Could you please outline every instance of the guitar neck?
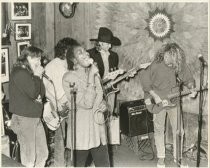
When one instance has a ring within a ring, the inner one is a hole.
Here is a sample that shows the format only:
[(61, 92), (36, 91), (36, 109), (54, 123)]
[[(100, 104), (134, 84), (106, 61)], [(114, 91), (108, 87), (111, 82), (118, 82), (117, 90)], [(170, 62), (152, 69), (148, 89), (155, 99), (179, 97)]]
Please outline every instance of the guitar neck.
[[(186, 91), (182, 91), (180, 95), (180, 93), (176, 93), (168, 95), (168, 98), (171, 99), (176, 97), (183, 96), (187, 95), (191, 93), (191, 91), (187, 90)], [(203, 88), (202, 91), (208, 90), (208, 88)], [(198, 92), (200, 92), (200, 90), (195, 90)]]
[(127, 77), (129, 77), (130, 74), (132, 74), (132, 72), (137, 72), (141, 69), (146, 69), (151, 63), (152, 62), (148, 63), (142, 64), (141, 65), (131, 69), (127, 72), (124, 74), (120, 76), (116, 79), (114, 81), (110, 82), (111, 84), (112, 85), (113, 85), (121, 81)]
[(112, 85), (116, 84), (121, 81), (125, 79), (127, 77), (128, 77), (130, 72), (133, 71), (137, 71), (141, 69), (140, 67), (135, 67), (137, 68), (134, 68), (130, 70), (121, 76), (120, 76), (112, 82)]

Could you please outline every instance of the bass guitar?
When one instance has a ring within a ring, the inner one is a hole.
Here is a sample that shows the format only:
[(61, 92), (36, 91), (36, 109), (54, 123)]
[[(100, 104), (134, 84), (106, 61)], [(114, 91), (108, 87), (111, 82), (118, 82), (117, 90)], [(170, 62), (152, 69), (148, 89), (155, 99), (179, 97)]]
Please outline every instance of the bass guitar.
[[(157, 104), (155, 102), (152, 96), (148, 95), (150, 96), (145, 97), (145, 103), (147, 108), (150, 113), (156, 114), (158, 113), (165, 108), (168, 109), (169, 109), (176, 106), (177, 105), (173, 103), (173, 99), (175, 101), (176, 98), (185, 96), (191, 94), (191, 91), (189, 90), (187, 90), (185, 91), (180, 92), (182, 93), (178, 92), (174, 92), (173, 94), (173, 92), (167, 95), (162, 95), (162, 94), (157, 92), (158, 96), (159, 95), (162, 100), (162, 102)], [(203, 91), (208, 90), (208, 88), (203, 88), (202, 92)], [(194, 90), (197, 92), (200, 92), (200, 90), (198, 89)], [(176, 90), (178, 90), (177, 88)]]
[(138, 71), (142, 69), (146, 69), (151, 63), (144, 63), (146, 64), (141, 64), (141, 65), (131, 69), (127, 72), (120, 76), (115, 79), (108, 82), (104, 82), (103, 80), (103, 82), (105, 93), (108, 97), (111, 94), (119, 91), (119, 88), (115, 88), (114, 85), (129, 77), (133, 77)]
[(62, 107), (62, 110), (58, 111), (56, 109), (50, 101), (47, 101), (44, 105), (43, 115), (43, 119), (47, 126), (50, 130), (54, 131), (59, 128), (60, 124), (64, 119), (68, 117), (69, 109), (68, 105), (67, 104), (68, 102), (63, 100), (64, 96), (63, 96), (59, 101), (58, 99), (58, 103), (60, 103)]

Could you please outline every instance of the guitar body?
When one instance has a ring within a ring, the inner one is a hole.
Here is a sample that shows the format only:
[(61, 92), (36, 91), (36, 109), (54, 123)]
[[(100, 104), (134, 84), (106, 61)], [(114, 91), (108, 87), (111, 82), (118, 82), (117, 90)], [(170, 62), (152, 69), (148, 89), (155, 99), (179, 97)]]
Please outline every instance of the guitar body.
[(176, 106), (176, 105), (171, 103), (170, 107), (169, 105), (167, 106), (165, 106), (161, 103), (157, 104), (153, 103), (149, 105), (146, 105), (147, 108), (149, 112), (153, 114), (157, 114), (164, 109), (169, 109)]
[(50, 101), (47, 101), (44, 105), (43, 115), (43, 119), (49, 129), (53, 131), (57, 130), (59, 128), (60, 124), (64, 119), (68, 117), (68, 114), (69, 110), (67, 106), (67, 102), (63, 103), (62, 102), (63, 99), (59, 100), (58, 102), (63, 104), (63, 109), (61, 111), (57, 112), (56, 111), (53, 105)]
[(106, 88), (105, 86), (105, 92), (108, 97), (109, 95), (115, 93), (119, 91), (119, 89), (114, 87), (112, 84), (111, 86)]
[(60, 124), (59, 121), (59, 117), (54, 115), (53, 113), (53, 109), (52, 104), (48, 101), (44, 104), (43, 119), (47, 126), (50, 130), (54, 131), (58, 128)]
[[(165, 95), (163, 93), (156, 91), (154, 92), (159, 95), (162, 100), (162, 102), (158, 104), (155, 103), (152, 96), (147, 93), (145, 93), (145, 103), (147, 108), (150, 113), (156, 114), (163, 110), (164, 109), (169, 109), (176, 106), (177, 102), (177, 98), (181, 96), (185, 96), (191, 93), (191, 91), (187, 90), (180, 92), (182, 93), (178, 92), (177, 93), (178, 89), (176, 86), (169, 94)], [(208, 88), (203, 88), (202, 91), (208, 90)], [(197, 89), (194, 91), (199, 92), (201, 91)]]

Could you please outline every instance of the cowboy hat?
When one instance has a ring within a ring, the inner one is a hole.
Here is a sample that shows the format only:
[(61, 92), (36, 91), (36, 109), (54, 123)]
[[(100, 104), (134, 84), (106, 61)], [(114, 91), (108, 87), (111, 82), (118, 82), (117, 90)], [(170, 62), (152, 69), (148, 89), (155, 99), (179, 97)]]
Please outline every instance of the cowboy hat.
[(113, 45), (121, 45), (121, 43), (120, 39), (112, 35), (114, 34), (107, 28), (105, 27), (100, 27), (98, 35), (98, 38), (96, 39), (90, 39), (90, 41), (97, 41), (109, 43)]

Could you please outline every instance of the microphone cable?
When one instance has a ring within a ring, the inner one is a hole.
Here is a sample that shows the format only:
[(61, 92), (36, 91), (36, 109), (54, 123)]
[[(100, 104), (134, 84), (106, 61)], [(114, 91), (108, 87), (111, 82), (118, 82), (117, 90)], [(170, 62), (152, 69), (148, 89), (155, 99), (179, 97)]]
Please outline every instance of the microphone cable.
[(108, 96), (106, 94), (105, 88), (103, 84), (103, 80), (101, 78), (99, 74), (97, 74), (97, 76), (100, 82), (102, 88), (103, 94), (104, 99), (103, 99), (106, 103), (107, 110), (105, 110), (109, 113), (106, 115), (106, 117), (103, 122), (100, 122), (96, 121), (96, 117), (95, 116), (99, 113), (101, 112), (99, 108), (96, 108), (98, 109), (94, 111), (94, 120), (96, 124), (101, 125), (105, 124), (109, 119), (111, 115), (110, 114), (110, 110), (111, 112), (110, 107), (110, 106), (108, 102)]
[[(54, 94), (55, 106), (55, 110), (58, 116), (58, 121), (60, 126), (59, 127), (61, 127), (61, 131), (62, 139), (65, 145), (65, 139), (63, 134), (63, 130), (61, 122), (61, 117), (58, 112), (58, 107), (57, 96), (57, 92), (56, 91), (54, 82), (50, 79), (46, 78), (52, 85), (53, 87)], [(53, 117), (55, 117), (57, 116), (53, 116), (55, 115), (52, 113)], [(56, 131), (55, 129), (54, 133)], [(54, 137), (55, 139), (55, 134)], [(58, 129), (60, 128), (56, 128)]]

